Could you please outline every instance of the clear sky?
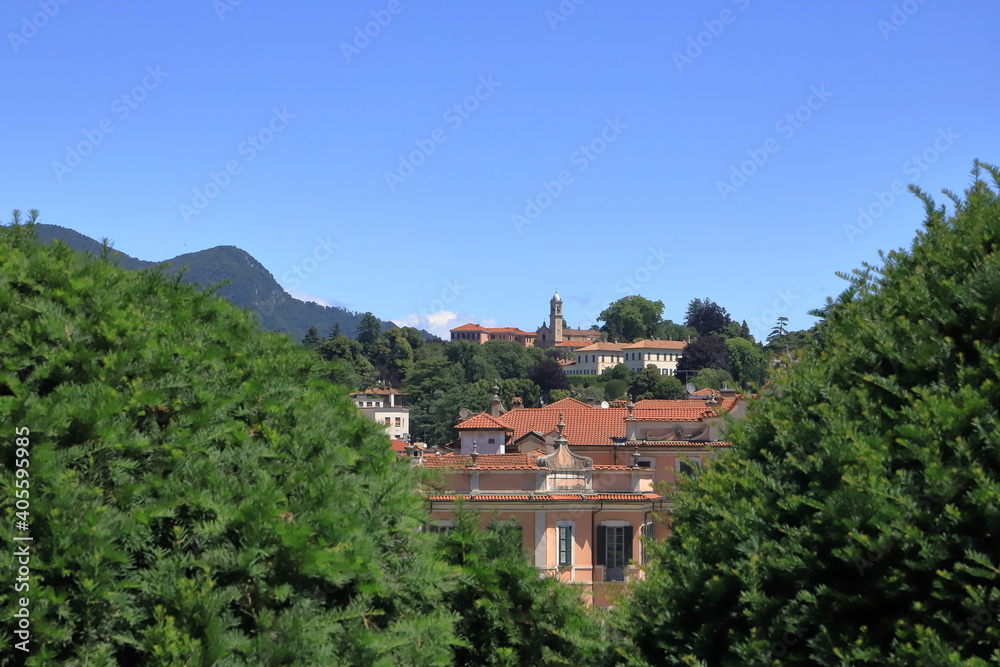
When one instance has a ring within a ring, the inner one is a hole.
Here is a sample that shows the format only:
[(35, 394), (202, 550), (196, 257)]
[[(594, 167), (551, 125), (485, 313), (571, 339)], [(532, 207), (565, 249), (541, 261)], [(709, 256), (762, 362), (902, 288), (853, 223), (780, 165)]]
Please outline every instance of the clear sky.
[(588, 328), (608, 302), (634, 292), (665, 303), (665, 317), (680, 321), (691, 298), (710, 297), (763, 335), (781, 314), (797, 329), (814, 323), (807, 313), (846, 286), (835, 274), (878, 260), (878, 251), (908, 246), (923, 217), (922, 205), (901, 187), (912, 182), (946, 202), (940, 190), (967, 188), (974, 158), (1000, 163), (998, 3), (963, 0), (765, 2), (758, 0), (692, 2), (571, 0), (450, 2), (411, 0), (266, 2), (259, 0), (88, 3), (80, 0), (6, 0), (0, 10), (2, 79), (7, 94), (0, 126), (0, 197), (9, 209), (40, 208), (43, 222), (70, 227), (147, 261), (222, 245), (239, 245), (263, 263), (290, 293), (438, 332), (471, 321), (533, 330), (547, 317), (550, 295), (558, 287), (569, 326)]

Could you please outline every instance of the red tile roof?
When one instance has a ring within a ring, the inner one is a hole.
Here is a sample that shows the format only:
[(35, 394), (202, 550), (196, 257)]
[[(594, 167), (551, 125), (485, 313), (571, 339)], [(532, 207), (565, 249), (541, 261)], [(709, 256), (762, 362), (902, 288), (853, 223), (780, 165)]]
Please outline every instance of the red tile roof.
[(716, 412), (702, 404), (693, 406), (681, 408), (634, 409), (632, 418), (641, 421), (697, 421), (704, 418), (717, 416)]
[[(478, 455), (476, 465), (477, 469), (496, 470), (506, 470), (537, 469), (537, 457), (531, 454), (510, 453), (508, 454)], [(470, 455), (447, 455), (432, 457), (424, 457), (424, 466), (433, 468), (464, 469), (472, 466), (472, 459)]]
[(623, 348), (623, 345), (619, 343), (605, 342), (597, 342), (585, 347), (578, 349), (577, 352), (595, 352), (606, 351), (621, 352)]
[(582, 407), (555, 409), (549, 408), (516, 410), (506, 413), (502, 419), (513, 428), (515, 440), (532, 431), (546, 434), (556, 430), (560, 411), (564, 412), (565, 434), (571, 446), (585, 444), (611, 444), (611, 437), (625, 437), (625, 417), (628, 411), (623, 408), (598, 409), (586, 406)]
[(466, 324), (452, 329), (449, 331), (482, 331), (484, 332), (489, 330), (477, 324), (471, 323)]
[(517, 501), (549, 502), (554, 500), (561, 501), (633, 501), (645, 502), (651, 500), (657, 500), (663, 498), (659, 494), (648, 492), (643, 493), (611, 493), (589, 494), (550, 494), (544, 493), (522, 494), (466, 494), (432, 495), (427, 498), (431, 501), (453, 501), (460, 497), (467, 501), (478, 502)]
[[(479, 413), (461, 422), (454, 427), (457, 429), (494, 430), (512, 430), (510, 426), (502, 421), (486, 413)], [(515, 412), (520, 412), (524, 410), (516, 410)]]
[(622, 349), (649, 349), (672, 350), (682, 350), (688, 344), (684, 341), (670, 341), (646, 339), (637, 342), (624, 345)]
[(485, 328), (484, 330), (491, 333), (511, 333), (520, 335), (535, 336), (536, 334), (532, 332), (523, 331), (516, 327), (503, 327), (501, 328)]
[(573, 408), (594, 409), (593, 407), (588, 404), (573, 398), (569, 397), (554, 402), (544, 406), (542, 406), (542, 409), (561, 409), (561, 410)]
[(583, 336), (600, 338), (601, 332), (596, 330), (590, 329), (585, 330), (568, 328), (563, 328), (563, 336)]
[(397, 452), (405, 452), (405, 447), (409, 445), (404, 441), (396, 439), (390, 439), (390, 446), (393, 451)]
[(708, 395), (700, 395), (696, 398), (667, 400), (659, 399), (644, 399), (635, 403), (636, 414), (638, 418), (638, 410), (659, 410), (682, 409), (687, 410), (697, 406), (703, 409), (713, 409), (717, 412), (730, 412), (742, 397), (741, 395), (730, 396), (722, 399), (716, 406), (707, 406), (704, 399)]

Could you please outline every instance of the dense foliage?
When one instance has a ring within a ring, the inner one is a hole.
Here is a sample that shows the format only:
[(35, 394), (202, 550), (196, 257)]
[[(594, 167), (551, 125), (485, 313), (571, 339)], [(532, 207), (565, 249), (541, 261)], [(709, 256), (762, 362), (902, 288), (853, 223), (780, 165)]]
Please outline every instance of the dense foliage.
[(632, 659), (636, 664), (767, 665), (994, 665), (1000, 663), (1000, 314), (1000, 184), (1000, 171), (989, 167), (990, 185), (977, 167), (974, 183), (949, 214), (915, 189), (927, 206), (926, 223), (910, 250), (887, 253), (880, 268), (867, 266), (850, 277), (850, 287), (825, 310), (816, 341), (798, 362), (779, 374), (769, 394), (750, 408), (748, 420), (731, 431), (736, 450), (687, 483), (678, 496), (672, 538), (655, 549), (658, 560), (625, 609), (620, 625), (633, 635)]
[(454, 516), (454, 529), (441, 535), (441, 548), (445, 561), (463, 571), (458, 584), (447, 596), (452, 611), (459, 616), (458, 633), (465, 644), (455, 648), (455, 665), (489, 665), (602, 665), (609, 657), (609, 646), (602, 636), (603, 624), (581, 605), (580, 595), (586, 592), (548, 577), (540, 577), (522, 546), (520, 527), (513, 521), (491, 523), (487, 530), (481, 529), (479, 513), (461, 507)]
[[(450, 659), (454, 620), (443, 599), (450, 576), (429, 539), (417, 531), (426, 514), (412, 472), (395, 461), (378, 426), (361, 417), (340, 390), (318, 378), (325, 372), (316, 358), (285, 337), (259, 331), (253, 316), (220, 299), (150, 271), (129, 272), (103, 260), (84, 259), (62, 244), (41, 246), (32, 239), (30, 227), (0, 228), (0, 423), (7, 425), (6, 442), (14, 444), (14, 427), (30, 428), (29, 482), (31, 553), (30, 591), (0, 588), (0, 603), (8, 629), (16, 595), (31, 598), (30, 665), (71, 664), (103, 665), (428, 664)], [(4, 447), (3, 494), (13, 499), (15, 448)], [(21, 657), (5, 639), (0, 662), (10, 664)], [(13, 554), (12, 530), (3, 531), (3, 550)], [(13, 527), (15, 507), (4, 503), (5, 525)]]

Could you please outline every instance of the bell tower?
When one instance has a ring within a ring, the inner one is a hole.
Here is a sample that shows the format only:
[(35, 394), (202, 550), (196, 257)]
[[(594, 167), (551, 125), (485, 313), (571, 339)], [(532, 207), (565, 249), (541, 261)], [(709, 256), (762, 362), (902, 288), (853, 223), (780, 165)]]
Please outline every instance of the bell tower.
[(557, 290), (550, 301), (550, 323), (549, 328), (552, 335), (553, 346), (563, 341), (563, 330), (562, 301)]

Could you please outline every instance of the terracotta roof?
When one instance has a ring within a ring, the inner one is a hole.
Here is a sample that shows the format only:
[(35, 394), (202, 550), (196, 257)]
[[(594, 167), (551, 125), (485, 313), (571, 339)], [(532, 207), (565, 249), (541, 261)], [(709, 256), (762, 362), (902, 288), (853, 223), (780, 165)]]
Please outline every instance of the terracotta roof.
[(532, 431), (545, 434), (555, 431), (560, 411), (564, 412), (565, 434), (571, 446), (586, 444), (595, 444), (610, 445), (613, 437), (625, 437), (625, 417), (628, 411), (623, 408), (595, 409), (589, 406), (557, 409), (548, 408), (515, 410), (507, 413), (501, 419), (513, 428), (515, 440)]
[[(512, 428), (499, 419), (492, 416), (486, 413), (479, 413), (461, 422), (454, 427), (457, 429), (494, 430), (512, 430)], [(520, 412), (524, 410), (516, 410), (515, 412)]]
[(631, 446), (634, 444), (646, 448), (709, 448), (732, 447), (732, 443), (724, 441), (686, 441), (682, 440), (660, 441), (646, 441), (640, 440), (634, 443), (626, 440), (624, 444)]
[(688, 344), (684, 341), (670, 341), (647, 339), (624, 345), (622, 349), (653, 349), (682, 350)]
[(436, 501), (453, 501), (460, 497), (468, 501), (475, 502), (520, 501), (549, 502), (555, 500), (560, 501), (593, 501), (597, 500), (632, 501), (645, 502), (651, 500), (657, 500), (663, 498), (658, 494), (648, 493), (612, 493), (590, 494), (547, 494), (543, 493), (523, 494), (478, 494), (474, 495), (466, 494), (437, 495), (429, 496), (427, 500)]
[(696, 398), (666, 400), (646, 399), (635, 402), (636, 418), (639, 410), (662, 410), (679, 409), (688, 410), (697, 406), (704, 410), (709, 410), (713, 409), (717, 412), (730, 412), (742, 397), (741, 395), (731, 396), (723, 399), (715, 406), (706, 406), (704, 398), (708, 395), (701, 395)]
[(535, 336), (536, 334), (532, 332), (523, 331), (516, 327), (504, 327), (502, 328), (486, 328), (483, 330), (493, 333), (510, 333), (520, 335)]
[(606, 351), (621, 352), (623, 348), (622, 344), (618, 343), (604, 342), (597, 342), (585, 347), (578, 349), (577, 352), (593, 352)]
[(597, 330), (589, 329), (583, 330), (579, 329), (563, 328), (563, 335), (585, 336), (589, 336), (600, 337), (601, 332)]
[(452, 332), (457, 331), (489, 331), (478, 324), (471, 323), (467, 323), (467, 324), (451, 329)]
[[(511, 453), (507, 454), (478, 455), (476, 465), (477, 469), (498, 470), (517, 470), (526, 469), (537, 470), (536, 456), (531, 454)], [(472, 465), (472, 457), (468, 455), (445, 455), (433, 457), (424, 457), (424, 466), (434, 468), (459, 469), (466, 469)]]
[(404, 441), (396, 439), (390, 439), (390, 446), (392, 450), (398, 453), (401, 452), (405, 452), (405, 447), (409, 445)]
[(679, 399), (643, 399), (634, 403), (636, 409), (655, 409), (686, 408), (696, 406), (705, 407), (705, 400), (701, 397), (690, 399), (692, 398)]
[(593, 344), (589, 341), (583, 340), (565, 340), (556, 344), (556, 347), (583, 347)]
[(714, 410), (703, 405), (684, 408), (648, 409), (635, 409), (633, 413), (633, 419), (639, 421), (697, 421), (704, 418), (718, 416)]
[(593, 407), (583, 402), (573, 398), (568, 397), (554, 402), (544, 406), (542, 406), (542, 409), (560, 409), (562, 410), (574, 408), (593, 409)]

